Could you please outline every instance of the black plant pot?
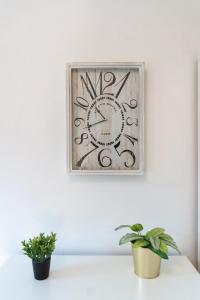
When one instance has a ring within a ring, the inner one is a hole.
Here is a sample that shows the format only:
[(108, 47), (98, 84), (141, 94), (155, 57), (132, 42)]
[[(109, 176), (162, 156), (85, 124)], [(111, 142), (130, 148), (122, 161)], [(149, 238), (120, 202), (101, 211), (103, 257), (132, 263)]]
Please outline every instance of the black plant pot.
[(40, 262), (32, 261), (34, 275), (35, 279), (39, 280), (43, 280), (47, 278), (48, 278), (49, 274), (51, 258), (50, 256), (49, 258), (44, 261), (45, 262)]

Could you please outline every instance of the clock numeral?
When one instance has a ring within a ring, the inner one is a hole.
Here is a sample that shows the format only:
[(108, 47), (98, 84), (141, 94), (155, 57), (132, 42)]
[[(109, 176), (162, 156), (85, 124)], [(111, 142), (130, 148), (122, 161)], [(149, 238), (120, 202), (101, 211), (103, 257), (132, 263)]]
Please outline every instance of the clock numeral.
[(136, 117), (135, 120), (133, 118), (129, 117), (127, 117), (126, 122), (127, 127), (128, 126), (132, 126), (134, 124), (136, 126), (138, 126), (138, 120)]
[(79, 118), (79, 117), (74, 120), (74, 125), (77, 127), (79, 127), (83, 121), (83, 126), (85, 124), (85, 120), (83, 118)]
[[(103, 93), (102, 80), (102, 72), (100, 72), (99, 78), (96, 84), (96, 88), (98, 84), (99, 81), (100, 83), (100, 89), (99, 87), (100, 95), (104, 94)], [(96, 73), (95, 72), (95, 74), (96, 74)]]
[(132, 163), (129, 165), (128, 166), (127, 162), (124, 162), (125, 167), (130, 168), (134, 166), (136, 160), (135, 155), (133, 151), (127, 149), (120, 152), (119, 153), (118, 148), (120, 145), (120, 141), (115, 145), (114, 146), (114, 147), (118, 155), (120, 156), (124, 153), (129, 153), (131, 155), (132, 159)]
[(107, 167), (111, 166), (112, 162), (112, 159), (110, 157), (106, 156), (107, 155), (102, 156), (102, 152), (106, 150), (109, 150), (111, 153), (111, 150), (107, 148), (103, 149), (98, 153), (98, 161), (100, 166), (103, 167)]
[(118, 91), (115, 96), (117, 99), (122, 90), (130, 74), (130, 72), (129, 72), (114, 86), (116, 86), (120, 83), (122, 82), (121, 86), (119, 87)]
[(76, 97), (76, 99), (74, 103), (74, 105), (75, 105), (87, 111), (87, 110), (89, 106), (89, 104), (87, 100), (82, 97)]
[(127, 106), (131, 109), (135, 109), (137, 106), (137, 100), (136, 99), (132, 99), (131, 98), (130, 103), (124, 102), (123, 101), (122, 106), (125, 112), (127, 111), (125, 107), (126, 106)]
[(133, 147), (136, 141), (137, 143), (138, 141), (138, 139), (126, 134), (123, 135), (132, 143)]
[[(104, 94), (105, 92), (105, 88), (106, 89), (110, 86), (114, 84), (116, 80), (116, 78), (113, 72), (106, 72), (104, 75), (104, 80), (107, 84), (108, 83), (103, 89), (101, 92), (101, 94)], [(106, 93), (106, 94), (115, 95), (112, 93)], [(102, 80), (102, 74), (101, 76), (101, 82)]]
[(84, 91), (84, 87), (85, 87), (89, 94), (92, 100), (96, 98), (97, 96), (95, 89), (89, 76), (87, 72), (85, 72), (85, 77), (86, 77), (85, 79), (82, 75), (80, 76), (83, 88)]
[(82, 164), (85, 158), (98, 148), (100, 147), (98, 146), (91, 141), (90, 144), (92, 144), (94, 147), (94, 149), (93, 149), (88, 152), (83, 156), (82, 157), (76, 164), (77, 167), (81, 167)]
[[(102, 74), (100, 74), (100, 90), (101, 94), (104, 94), (106, 89), (110, 86), (114, 85), (114, 87), (118, 86), (121, 82), (121, 84), (117, 92), (116, 93), (115, 97), (118, 98), (130, 74), (130, 72), (129, 72), (120, 80), (115, 84), (116, 80), (116, 77), (114, 73), (112, 72), (106, 72), (104, 75), (104, 81), (108, 83), (102, 90)], [(114, 95), (113, 93), (105, 93), (107, 94)]]
[[(80, 76), (82, 86), (84, 95), (85, 88), (93, 101), (98, 95), (97, 94), (97, 86), (99, 86), (99, 95), (107, 94), (114, 95), (114, 93), (110, 93), (106, 92), (106, 89), (111, 86), (115, 86), (113, 87), (119, 86), (119, 87), (115, 95), (116, 98), (118, 98), (130, 74), (130, 72), (129, 72), (121, 79), (116, 83), (116, 77), (114, 73), (109, 71), (110, 72), (105, 72), (103, 76), (103, 72), (101, 72), (98, 74), (100, 75), (96, 83), (96, 72), (95, 75), (95, 83), (93, 84), (91, 79), (87, 72), (85, 72), (85, 76), (81, 75)], [(103, 88), (103, 80), (106, 84)]]
[(75, 144), (79, 145), (83, 143), (83, 140), (87, 140), (88, 138), (88, 134), (87, 133), (83, 133), (82, 132), (81, 137), (77, 137), (74, 139), (75, 143)]

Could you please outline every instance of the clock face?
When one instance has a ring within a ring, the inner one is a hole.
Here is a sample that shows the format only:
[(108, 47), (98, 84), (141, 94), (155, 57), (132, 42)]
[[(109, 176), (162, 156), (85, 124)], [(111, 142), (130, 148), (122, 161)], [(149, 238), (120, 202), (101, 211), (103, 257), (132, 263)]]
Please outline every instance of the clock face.
[[(124, 114), (121, 106), (119, 102), (113, 96), (105, 95), (97, 98), (91, 105), (88, 111), (87, 120), (87, 128), (91, 137), (98, 145), (105, 146), (109, 146), (113, 144), (118, 141), (123, 131), (124, 127)], [(116, 125), (111, 131), (110, 122)], [(98, 132), (100, 129), (101, 133), (99, 135)], [(98, 125), (98, 130), (96, 129)]]
[(142, 113), (143, 109), (143, 84), (141, 76), (141, 65), (130, 65), (126, 66), (106, 65), (90, 66), (70, 66), (70, 94), (69, 98), (70, 106), (69, 113), (70, 111), (70, 161), (71, 171), (104, 173), (115, 172), (119, 172), (136, 173), (142, 169), (143, 150), (142, 145), (143, 139), (142, 135), (143, 129), (143, 117)]

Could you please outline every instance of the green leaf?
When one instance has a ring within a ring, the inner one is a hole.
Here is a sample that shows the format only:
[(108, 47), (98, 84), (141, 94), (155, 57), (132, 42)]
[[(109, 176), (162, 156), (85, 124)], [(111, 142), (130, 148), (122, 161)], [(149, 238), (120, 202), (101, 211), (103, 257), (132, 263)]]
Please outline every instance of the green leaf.
[(133, 243), (133, 248), (143, 247), (147, 247), (149, 245), (149, 241), (148, 241), (144, 239), (140, 239), (136, 241)]
[(146, 233), (146, 237), (150, 238), (151, 237), (159, 237), (161, 233), (162, 234), (163, 234), (165, 230), (165, 229), (157, 227), (158, 228), (154, 228)]
[(173, 239), (169, 234), (163, 233), (159, 235), (159, 238), (164, 239), (162, 240), (173, 241)]
[(25, 252), (23, 253), (32, 259), (32, 260), (36, 261), (41, 262), (45, 260), (49, 257), (50, 257), (55, 248), (56, 236), (55, 232), (45, 236), (44, 233), (41, 233), (37, 236), (32, 238), (27, 241), (22, 241), (22, 250)]
[(132, 231), (139, 232), (143, 230), (143, 228), (142, 224), (137, 223), (137, 224), (132, 225), (130, 228)]
[(158, 250), (159, 250), (160, 246), (160, 241), (158, 237), (150, 237), (149, 239), (152, 246), (154, 248)]
[(135, 233), (129, 233), (125, 235), (120, 239), (119, 244), (120, 245), (130, 242), (140, 239), (144, 238), (143, 237)]
[(167, 254), (168, 252), (168, 248), (166, 244), (163, 240), (160, 240), (160, 251), (161, 251)]
[(155, 253), (163, 259), (168, 259), (168, 255), (165, 253), (159, 250), (155, 249), (150, 245), (148, 247), (151, 251)]
[(164, 233), (160, 235), (160, 239), (164, 241), (166, 245), (167, 245), (173, 248), (179, 253), (181, 253), (178, 248), (175, 242), (171, 236), (167, 234)]
[(131, 228), (131, 226), (129, 225), (122, 225), (118, 226), (116, 229), (115, 227), (115, 231), (116, 231), (123, 228)]
[(176, 250), (180, 255), (181, 253), (176, 244), (173, 240), (173, 242), (171, 241), (166, 241), (165, 239), (164, 243), (165, 241), (165, 244)]

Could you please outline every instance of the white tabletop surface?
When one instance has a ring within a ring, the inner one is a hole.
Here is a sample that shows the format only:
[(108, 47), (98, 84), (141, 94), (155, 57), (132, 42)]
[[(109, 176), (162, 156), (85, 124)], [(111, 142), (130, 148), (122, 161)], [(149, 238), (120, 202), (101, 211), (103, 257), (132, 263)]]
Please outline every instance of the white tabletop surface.
[(182, 256), (170, 257), (169, 261), (162, 261), (160, 278), (152, 279), (141, 279), (134, 274), (132, 260), (132, 256), (77, 256), (57, 255), (52, 257), (50, 278), (43, 281), (36, 281), (33, 276), (31, 260), (23, 255), (11, 257), (0, 269), (0, 299), (3, 300), (63, 300), (101, 300), (183, 300), (200, 300), (200, 279), (199, 274), (186, 257)]

